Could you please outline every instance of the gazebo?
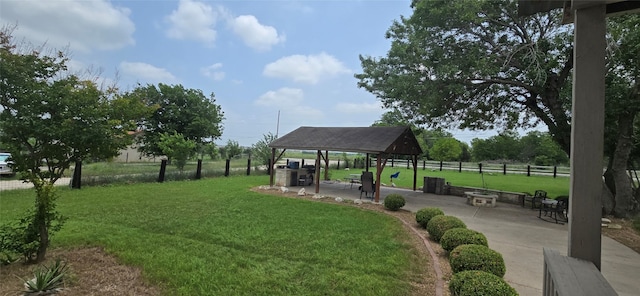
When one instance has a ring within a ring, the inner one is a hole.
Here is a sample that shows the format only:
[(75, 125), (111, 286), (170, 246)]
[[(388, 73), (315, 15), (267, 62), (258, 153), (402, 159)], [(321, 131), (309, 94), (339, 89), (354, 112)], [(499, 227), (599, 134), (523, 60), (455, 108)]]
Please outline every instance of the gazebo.
[[(387, 160), (389, 156), (396, 154), (403, 155), (410, 155), (413, 165), (413, 190), (416, 191), (417, 161), (418, 155), (423, 153), (411, 129), (405, 126), (394, 126), (388, 127), (384, 126), (366, 127), (307, 127), (303, 126), (273, 141), (268, 146), (272, 148), (270, 186), (274, 186), (274, 165), (282, 156), (286, 149), (309, 150), (317, 150), (315, 167), (318, 173), (322, 159), (324, 162), (326, 180), (329, 166), (328, 152), (332, 151), (366, 153), (366, 170), (369, 171), (369, 155), (376, 155), (376, 168), (375, 201), (379, 203), (380, 184), (379, 180)], [(314, 174), (315, 192), (319, 192), (320, 173)], [(282, 149), (281, 153), (276, 156), (276, 149)]]

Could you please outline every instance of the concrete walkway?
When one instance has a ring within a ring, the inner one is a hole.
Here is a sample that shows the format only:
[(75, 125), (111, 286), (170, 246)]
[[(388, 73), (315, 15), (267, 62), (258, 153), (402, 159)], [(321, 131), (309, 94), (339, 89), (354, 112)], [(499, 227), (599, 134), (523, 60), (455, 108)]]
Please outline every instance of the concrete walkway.
[[(429, 194), (420, 191), (383, 187), (380, 192), (381, 200), (390, 193), (401, 193), (407, 201), (404, 209), (414, 212), (425, 207), (438, 207), (448, 215), (456, 216), (465, 222), (468, 228), (481, 232), (487, 237), (490, 248), (501, 253), (505, 261), (507, 270), (504, 279), (523, 296), (542, 296), (543, 276), (543, 247), (555, 250), (566, 256), (568, 248), (568, 224), (562, 225), (543, 221), (537, 217), (539, 211), (499, 202), (496, 208), (476, 207), (466, 204), (466, 198), (454, 196)], [(639, 295), (640, 287), (640, 254), (609, 238), (602, 236), (602, 273), (620, 296)], [(356, 186), (351, 187), (347, 184), (324, 182), (320, 184), (319, 195), (349, 199), (358, 199), (360, 194)], [(308, 194), (314, 194), (314, 186), (309, 186), (305, 189)], [(296, 191), (301, 187), (291, 187), (290, 190)]]

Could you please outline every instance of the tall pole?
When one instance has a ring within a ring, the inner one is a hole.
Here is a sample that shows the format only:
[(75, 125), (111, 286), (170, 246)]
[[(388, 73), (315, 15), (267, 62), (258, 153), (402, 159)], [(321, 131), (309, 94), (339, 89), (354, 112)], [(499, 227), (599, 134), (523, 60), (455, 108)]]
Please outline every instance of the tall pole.
[(278, 110), (277, 121), (276, 133), (275, 138), (278, 138), (279, 130), (279, 126), (280, 114), (280, 110)]

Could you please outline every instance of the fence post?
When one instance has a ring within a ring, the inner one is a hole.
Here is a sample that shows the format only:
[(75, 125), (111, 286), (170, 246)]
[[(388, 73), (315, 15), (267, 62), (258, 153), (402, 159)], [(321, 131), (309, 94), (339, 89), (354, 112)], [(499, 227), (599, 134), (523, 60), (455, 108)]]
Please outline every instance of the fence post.
[(407, 169), (411, 168), (410, 167), (410, 162), (407, 158)]
[(554, 165), (553, 176), (553, 178), (556, 178), (557, 174), (557, 166)]
[(443, 161), (441, 160), (439, 164), (439, 170), (442, 171), (443, 165)]
[(503, 166), (503, 175), (506, 175), (506, 163), (504, 163)]
[(198, 159), (197, 162), (196, 178), (195, 176), (196, 179), (201, 179), (202, 162), (202, 159)]
[(527, 176), (530, 176), (530, 165), (527, 165)]
[(391, 162), (391, 167), (394, 167), (394, 158), (392, 155)]
[(247, 161), (247, 168), (246, 175), (249, 176), (251, 172), (251, 160), (250, 157)]
[(164, 182), (165, 178), (166, 167), (167, 165), (167, 161), (166, 159), (162, 159), (161, 161), (161, 165), (158, 180), (158, 182)]
[(423, 160), (423, 170), (426, 170), (426, 160)]
[(230, 166), (230, 159), (226, 159), (225, 170), (224, 177), (229, 176)]
[(459, 161), (459, 172), (463, 171), (462, 170), (462, 163), (463, 162)]
[(78, 189), (82, 188), (81, 187), (81, 173), (82, 161), (76, 161), (75, 164), (72, 181), (71, 188)]
[(340, 159), (338, 159), (337, 166), (337, 170), (341, 169), (340, 168)]
[(482, 163), (477, 164), (479, 165), (479, 173), (482, 174)]
[(305, 160), (303, 157), (301, 161), (301, 167), (300, 165), (301, 168), (305, 166)]

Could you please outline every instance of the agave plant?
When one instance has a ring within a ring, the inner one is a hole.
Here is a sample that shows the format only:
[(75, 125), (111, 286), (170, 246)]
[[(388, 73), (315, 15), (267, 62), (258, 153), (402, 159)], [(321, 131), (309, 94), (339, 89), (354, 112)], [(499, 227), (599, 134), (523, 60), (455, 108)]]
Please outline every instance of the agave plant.
[(55, 294), (62, 290), (62, 287), (64, 282), (64, 278), (68, 269), (65, 263), (61, 262), (59, 259), (49, 267), (45, 266), (36, 270), (34, 276), (31, 280), (24, 281), (25, 290), (23, 295), (50, 295)]

